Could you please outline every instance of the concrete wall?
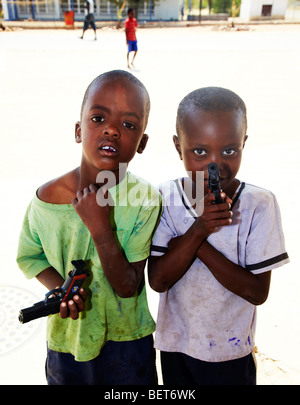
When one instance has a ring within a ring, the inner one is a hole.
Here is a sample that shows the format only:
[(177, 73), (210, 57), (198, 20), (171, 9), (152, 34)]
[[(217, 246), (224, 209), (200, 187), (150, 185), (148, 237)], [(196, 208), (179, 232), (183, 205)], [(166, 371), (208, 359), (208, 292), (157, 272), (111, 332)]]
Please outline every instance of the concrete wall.
[(160, 0), (160, 3), (157, 7), (157, 11), (156, 9), (155, 15), (159, 16), (159, 19), (166, 20), (177, 20), (179, 17), (179, 1), (177, 0)]
[[(274, 18), (284, 18), (286, 13), (288, 0), (242, 0), (240, 14), (240, 18), (245, 21), (249, 21), (255, 19)], [(271, 17), (263, 17), (262, 12), (263, 6), (268, 6), (272, 6), (271, 13)]]

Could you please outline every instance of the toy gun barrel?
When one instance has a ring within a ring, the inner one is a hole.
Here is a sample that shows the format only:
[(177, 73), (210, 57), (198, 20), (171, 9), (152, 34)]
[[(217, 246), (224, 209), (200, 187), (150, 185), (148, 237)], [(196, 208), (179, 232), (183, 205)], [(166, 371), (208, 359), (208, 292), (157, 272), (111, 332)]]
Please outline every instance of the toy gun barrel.
[(56, 289), (49, 291), (45, 296), (45, 300), (35, 303), (33, 306), (20, 310), (19, 314), (19, 318), (20, 323), (25, 323), (35, 319), (57, 313), (59, 312), (61, 303), (69, 301), (79, 290), (85, 279), (87, 275), (85, 268), (87, 266), (83, 260), (75, 260), (71, 262), (73, 263), (74, 269), (70, 271), (67, 278), (62, 286)]
[(214, 193), (215, 197), (215, 201), (213, 203), (219, 204), (225, 201), (225, 200), (221, 198), (221, 190), (220, 177), (219, 168), (217, 164), (215, 163), (210, 163), (207, 168), (208, 172), (208, 187), (210, 191)]
[(55, 302), (49, 303), (48, 303), (43, 300), (43, 301), (36, 303), (31, 307), (30, 307), (20, 310), (18, 320), (23, 324), (35, 319), (57, 313), (59, 312), (60, 305), (61, 301), (60, 300)]

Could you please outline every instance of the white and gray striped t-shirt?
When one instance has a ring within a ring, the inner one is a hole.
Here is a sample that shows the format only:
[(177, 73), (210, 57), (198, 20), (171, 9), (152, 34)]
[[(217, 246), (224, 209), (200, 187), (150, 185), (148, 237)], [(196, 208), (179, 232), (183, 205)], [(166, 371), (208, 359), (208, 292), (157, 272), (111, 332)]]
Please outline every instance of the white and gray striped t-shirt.
[[(167, 291), (160, 294), (160, 298), (155, 341), (155, 347), (163, 351), (180, 352), (204, 361), (215, 362), (230, 360), (246, 356), (253, 350), (256, 319), (256, 307), (228, 290), (217, 281), (209, 270), (200, 260), (196, 259), (184, 276)], [(232, 206), (233, 218), (232, 224), (221, 228), (206, 239), (209, 243), (230, 260), (256, 274), (272, 270), (290, 261), (286, 252), (279, 208), (275, 196), (269, 191), (249, 184), (241, 183), (234, 197)], [(185, 194), (182, 185), (182, 178), (161, 184), (160, 190), (164, 199), (164, 211), (152, 243), (151, 256), (164, 255), (171, 239), (184, 234), (193, 223), (196, 214)]]

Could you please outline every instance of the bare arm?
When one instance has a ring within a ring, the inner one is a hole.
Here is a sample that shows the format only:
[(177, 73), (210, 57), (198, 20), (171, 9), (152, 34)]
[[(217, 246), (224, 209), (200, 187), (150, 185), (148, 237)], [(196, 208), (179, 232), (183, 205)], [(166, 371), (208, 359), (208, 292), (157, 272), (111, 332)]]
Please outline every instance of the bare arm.
[(230, 206), (231, 200), (229, 199), (224, 204), (212, 205), (211, 202), (214, 198), (213, 194), (208, 194), (205, 198), (205, 207), (202, 216), (197, 218), (194, 223), (185, 234), (170, 241), (168, 248), (168, 252), (162, 256), (157, 257), (153, 256), (149, 258), (149, 283), (152, 288), (159, 292), (165, 291), (181, 278), (189, 268), (196, 257), (198, 249), (209, 234), (216, 231), (219, 226), (226, 226), (230, 224), (232, 214), (230, 210)]
[(92, 237), (96, 247), (102, 266), (105, 275), (112, 287), (119, 296), (125, 298), (134, 295), (139, 285), (142, 278), (146, 260), (134, 263), (129, 263), (127, 259), (120, 249), (115, 238), (110, 222), (110, 209), (109, 205), (103, 206), (98, 205), (96, 199), (96, 194), (98, 190), (98, 186), (92, 185), (77, 193), (77, 198), (73, 199), (72, 203), (76, 211), (90, 231)]
[[(213, 206), (210, 206), (210, 201), (213, 197), (208, 195), (206, 198), (204, 212), (202, 216), (197, 218), (195, 222), (184, 235), (171, 240), (168, 247), (168, 251), (165, 255), (157, 257), (153, 256), (149, 259), (149, 283), (152, 288), (158, 292), (162, 292), (167, 290), (183, 276), (197, 257), (206, 265), (214, 276), (225, 288), (253, 304), (258, 305), (262, 304), (267, 299), (270, 283), (271, 271), (256, 275), (237, 265), (232, 262), (208, 243), (206, 239), (208, 235), (216, 230), (216, 227), (230, 225), (231, 219), (228, 207), (226, 210), (226, 203)], [(217, 208), (224, 211), (210, 211)]]
[(206, 241), (204, 241), (198, 250), (197, 256), (210, 270), (214, 276), (225, 288), (246, 300), (254, 305), (260, 305), (266, 301), (269, 291), (271, 276), (271, 271), (270, 271), (256, 275), (229, 260)]
[(53, 267), (49, 267), (36, 276), (37, 280), (40, 282), (49, 290), (55, 289), (57, 286), (61, 286), (64, 282), (63, 278)]
[(155, 291), (160, 292), (166, 291), (182, 277), (190, 267), (196, 256), (199, 246), (203, 240), (203, 235), (199, 234), (196, 224), (195, 222), (192, 227), (182, 236), (171, 240), (168, 246), (168, 250), (163, 256), (150, 256), (148, 266), (149, 284)]

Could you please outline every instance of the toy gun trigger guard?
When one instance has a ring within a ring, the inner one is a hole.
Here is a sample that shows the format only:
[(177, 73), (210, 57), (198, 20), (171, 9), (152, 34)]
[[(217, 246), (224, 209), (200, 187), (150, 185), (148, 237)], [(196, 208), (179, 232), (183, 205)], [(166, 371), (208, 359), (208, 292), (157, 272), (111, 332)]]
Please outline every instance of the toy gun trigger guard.
[(74, 295), (78, 293), (87, 275), (86, 266), (85, 262), (82, 260), (75, 260), (71, 262), (75, 268), (70, 271), (67, 278), (62, 286), (54, 289), (45, 294), (45, 300), (36, 303), (31, 307), (20, 310), (19, 315), (19, 319), (20, 323), (25, 323), (35, 319), (53, 314), (58, 313), (60, 309), (60, 305), (62, 302), (66, 302), (72, 299)]
[(215, 201), (212, 201), (212, 204), (219, 204), (225, 202), (225, 201), (226, 200), (221, 198), (221, 189), (220, 174), (218, 165), (215, 163), (210, 163), (207, 168), (208, 174), (208, 187), (210, 191), (214, 193), (215, 197)]
[(58, 287), (49, 291), (45, 294), (45, 298), (44, 301), (46, 302), (50, 296), (51, 297), (53, 294), (54, 296), (57, 295), (62, 294), (64, 290), (63, 291), (62, 287)]

